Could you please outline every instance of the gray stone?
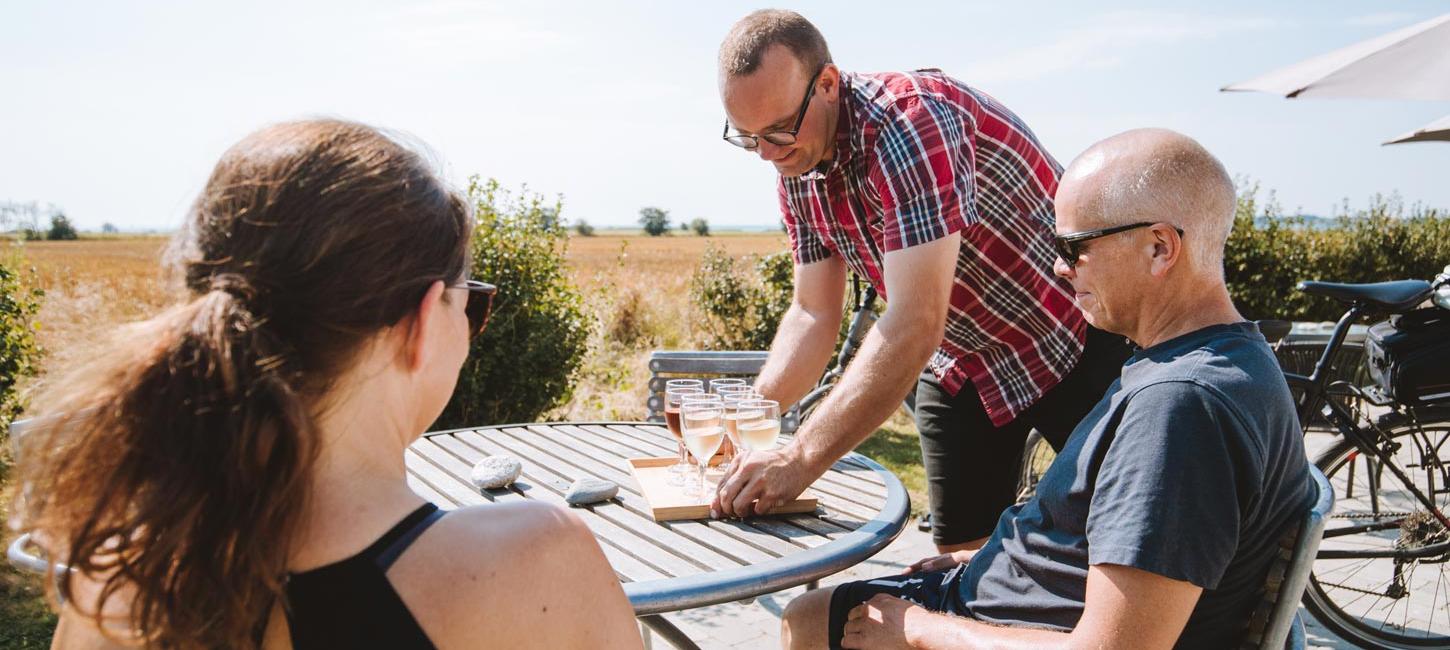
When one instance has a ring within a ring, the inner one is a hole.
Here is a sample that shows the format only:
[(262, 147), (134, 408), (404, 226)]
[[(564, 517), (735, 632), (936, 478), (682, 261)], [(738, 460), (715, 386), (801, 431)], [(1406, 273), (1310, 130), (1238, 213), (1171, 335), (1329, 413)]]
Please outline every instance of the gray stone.
[(584, 505), (604, 501), (612, 498), (617, 494), (619, 486), (613, 482), (594, 478), (581, 478), (574, 481), (565, 495), (566, 502), (572, 505)]
[(475, 486), (481, 489), (492, 489), (505, 487), (513, 483), (521, 474), (522, 466), (519, 460), (510, 456), (501, 455), (488, 457), (478, 462), (471, 470), (470, 479)]

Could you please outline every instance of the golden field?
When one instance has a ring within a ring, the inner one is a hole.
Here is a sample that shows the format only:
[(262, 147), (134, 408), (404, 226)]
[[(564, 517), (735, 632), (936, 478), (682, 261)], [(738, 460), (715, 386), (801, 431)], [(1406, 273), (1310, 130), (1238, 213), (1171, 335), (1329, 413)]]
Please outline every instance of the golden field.
[[(587, 308), (602, 326), (596, 331), (584, 372), (578, 384), (575, 399), (551, 416), (570, 419), (637, 419), (643, 411), (647, 351), (656, 347), (688, 347), (693, 340), (688, 297), (689, 278), (709, 245), (719, 246), (733, 256), (772, 254), (789, 248), (785, 234), (729, 234), (710, 237), (676, 234), (660, 237), (613, 235), (570, 238), (566, 258), (571, 277), (584, 294)], [(45, 293), (39, 316), (39, 341), (48, 354), (41, 367), (83, 350), (117, 325), (153, 315), (181, 295), (161, 263), (168, 239), (164, 237), (116, 237), (65, 242), (0, 243), (0, 255), (19, 255), (20, 266)], [(623, 326), (628, 346), (617, 343)]]

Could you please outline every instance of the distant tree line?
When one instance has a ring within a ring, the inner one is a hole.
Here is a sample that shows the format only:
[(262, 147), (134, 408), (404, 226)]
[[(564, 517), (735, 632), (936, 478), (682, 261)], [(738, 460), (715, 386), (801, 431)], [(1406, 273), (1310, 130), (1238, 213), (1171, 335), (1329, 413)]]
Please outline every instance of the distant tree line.
[[(47, 239), (52, 240), (77, 240), (78, 233), (64, 211), (54, 204), (42, 205), (37, 201), (25, 202), (2, 201), (0, 205), (0, 232), (14, 231), (24, 239), (31, 240)], [(44, 221), (48, 221), (48, 227), (41, 226)]]

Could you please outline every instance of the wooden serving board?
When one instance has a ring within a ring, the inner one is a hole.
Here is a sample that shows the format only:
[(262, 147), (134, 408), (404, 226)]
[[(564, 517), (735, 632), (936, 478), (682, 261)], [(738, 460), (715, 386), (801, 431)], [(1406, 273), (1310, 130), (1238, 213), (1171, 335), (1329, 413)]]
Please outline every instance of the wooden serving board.
[[(668, 483), (673, 475), (667, 468), (678, 460), (673, 457), (645, 457), (628, 459), (630, 470), (649, 506), (652, 518), (658, 522), (681, 520), (706, 519), (710, 517), (709, 506), (710, 500), (709, 496), (692, 497), (685, 494), (685, 486), (673, 486)], [(818, 507), (817, 499), (808, 492), (772, 511), (772, 514), (786, 514), (812, 512)], [(722, 473), (717, 467), (722, 461), (722, 455), (711, 459), (711, 468), (706, 475), (706, 489), (710, 490), (712, 486), (717, 485)], [(698, 481), (696, 466), (692, 466), (692, 473), (685, 476), (690, 481)]]

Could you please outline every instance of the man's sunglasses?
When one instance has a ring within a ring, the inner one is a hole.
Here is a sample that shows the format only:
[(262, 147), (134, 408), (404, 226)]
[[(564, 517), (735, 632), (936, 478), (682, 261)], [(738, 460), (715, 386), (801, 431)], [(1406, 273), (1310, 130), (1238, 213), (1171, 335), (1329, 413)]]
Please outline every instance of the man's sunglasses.
[[(1152, 226), (1162, 222), (1138, 222), (1136, 223), (1086, 231), (1055, 235), (1052, 239), (1055, 252), (1071, 269), (1076, 267), (1084, 243), (1091, 240), (1134, 229)], [(1172, 226), (1181, 238), (1185, 234), (1181, 228)]]
[(481, 333), (486, 325), (491, 312), (493, 298), (499, 289), (494, 285), (475, 280), (468, 280), (462, 285), (456, 285), (449, 288), (465, 289), (468, 293), (465, 311), (469, 324), (469, 336), (473, 337)]

